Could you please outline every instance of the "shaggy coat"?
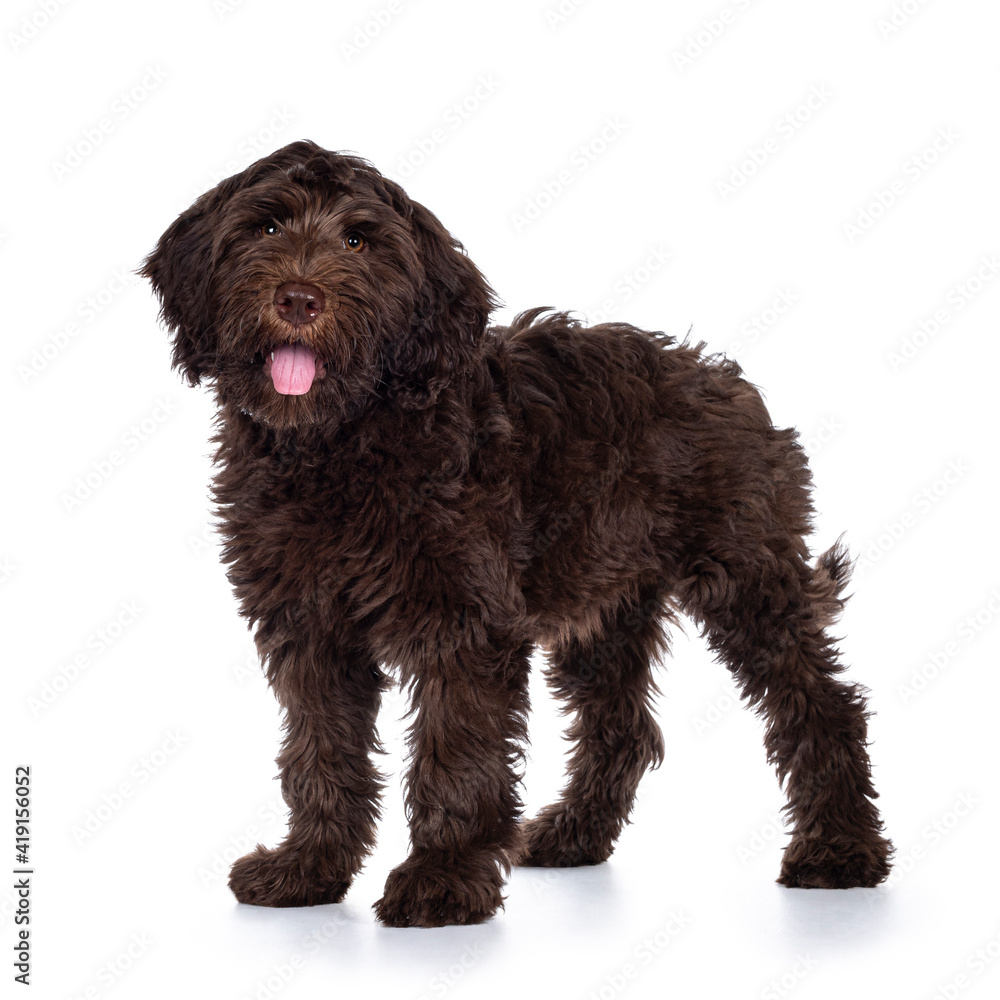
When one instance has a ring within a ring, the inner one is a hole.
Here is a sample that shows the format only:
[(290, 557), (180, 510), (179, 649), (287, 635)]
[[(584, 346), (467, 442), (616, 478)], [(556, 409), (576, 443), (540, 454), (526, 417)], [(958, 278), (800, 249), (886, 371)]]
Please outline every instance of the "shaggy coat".
[[(787, 887), (873, 886), (886, 878), (891, 847), (873, 802), (863, 689), (844, 680), (828, 627), (841, 607), (849, 560), (838, 546), (809, 563), (810, 475), (794, 431), (774, 428), (760, 396), (735, 363), (621, 323), (585, 327), (566, 314), (534, 308), (506, 327), (487, 326), (495, 297), (480, 272), (433, 214), (363, 160), (299, 141), (273, 153), (204, 194), (168, 228), (144, 265), (173, 335), (173, 361), (191, 384), (208, 381), (219, 405), (215, 489), (230, 578), (287, 721), (278, 765), (291, 823), (277, 848), (259, 847), (233, 865), (230, 884), (239, 901), (274, 907), (340, 902), (375, 841), (382, 778), (372, 762), (380, 697), (392, 667), (413, 695), (407, 804), (412, 852), (390, 875), (375, 910), (385, 924), (430, 926), (484, 921), (502, 905), (504, 877), (512, 865), (569, 866), (604, 862), (629, 815), (641, 775), (663, 759), (663, 740), (651, 710), (652, 666), (667, 650), (666, 626), (679, 611), (695, 620), (766, 726), (765, 750), (786, 788), (791, 835), (778, 880)], [(536, 644), (547, 650), (547, 679), (572, 718), (568, 782), (558, 801), (522, 822), (518, 783), (526, 732), (528, 657)]]

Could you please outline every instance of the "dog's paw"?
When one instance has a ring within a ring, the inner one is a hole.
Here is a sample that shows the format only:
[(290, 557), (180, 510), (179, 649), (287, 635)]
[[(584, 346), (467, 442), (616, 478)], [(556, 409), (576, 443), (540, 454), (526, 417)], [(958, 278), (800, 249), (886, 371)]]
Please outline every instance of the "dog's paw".
[(231, 868), (229, 886), (239, 902), (258, 906), (287, 907), (308, 906), (341, 902), (350, 884), (350, 879), (340, 878), (325, 870), (322, 863), (297, 850), (282, 847), (272, 850), (259, 845), (254, 851), (237, 860)]
[(890, 870), (889, 860), (894, 850), (890, 841), (873, 833), (867, 840), (844, 844), (828, 844), (814, 838), (794, 838), (785, 849), (778, 883), (790, 887), (838, 889), (876, 886), (886, 879)]
[(582, 817), (562, 805), (546, 807), (536, 818), (521, 822), (523, 845), (518, 865), (532, 867), (570, 867), (600, 864), (608, 859), (613, 852), (614, 838), (610, 830), (603, 830), (593, 816)]
[(455, 857), (436, 852), (415, 851), (408, 859), (391, 871), (387, 879), (383, 896), (373, 905), (378, 919), (387, 926), (402, 927), (414, 926), (435, 927), (456, 924), (474, 924), (486, 921), (503, 905), (502, 887), (503, 881), (498, 860), (489, 853)]

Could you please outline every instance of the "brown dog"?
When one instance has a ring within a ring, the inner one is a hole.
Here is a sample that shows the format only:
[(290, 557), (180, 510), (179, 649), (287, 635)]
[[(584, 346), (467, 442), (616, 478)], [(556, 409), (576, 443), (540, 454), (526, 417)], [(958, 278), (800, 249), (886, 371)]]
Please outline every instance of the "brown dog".
[[(291, 825), (281, 846), (257, 849), (234, 864), (230, 884), (239, 901), (293, 907), (340, 901), (374, 844), (381, 780), (371, 760), (385, 664), (397, 668), (414, 701), (407, 803), (413, 850), (391, 874), (375, 911), (385, 924), (426, 926), (483, 921), (496, 912), (511, 864), (564, 866), (600, 863), (610, 856), (644, 770), (662, 761), (663, 741), (650, 709), (651, 664), (667, 650), (664, 626), (678, 610), (695, 618), (766, 724), (766, 753), (786, 785), (792, 831), (779, 882), (804, 887), (873, 886), (886, 877), (891, 850), (872, 798), (863, 690), (836, 678), (842, 668), (826, 630), (841, 606), (848, 560), (837, 546), (809, 565), (810, 477), (794, 431), (775, 429), (759, 396), (734, 363), (620, 323), (586, 328), (565, 314), (532, 309), (504, 328), (486, 325), (495, 299), (483, 276), (433, 215), (365, 161), (301, 141), (279, 150), (204, 194), (164, 234), (144, 265), (174, 336), (173, 360), (192, 384), (208, 379), (221, 407), (215, 487), (231, 580), (287, 720), (279, 767)], [(557, 803), (519, 824), (518, 768), (526, 735), (528, 656), (536, 643), (548, 649), (547, 679), (574, 716), (568, 785)]]

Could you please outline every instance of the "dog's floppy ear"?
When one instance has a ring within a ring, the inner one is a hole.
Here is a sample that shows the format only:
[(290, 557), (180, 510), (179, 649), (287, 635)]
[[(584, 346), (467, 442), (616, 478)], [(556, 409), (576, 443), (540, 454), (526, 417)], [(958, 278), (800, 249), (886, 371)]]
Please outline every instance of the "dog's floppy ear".
[(212, 374), (216, 351), (212, 311), (211, 282), (213, 262), (213, 241), (218, 225), (218, 213), (233, 194), (276, 170), (286, 170), (315, 154), (319, 147), (306, 139), (287, 145), (223, 181), (200, 197), (169, 226), (138, 272), (150, 281), (160, 301), (162, 319), (174, 333), (172, 361), (191, 385), (198, 385), (202, 377)]
[(145, 260), (140, 273), (150, 281), (160, 301), (162, 319), (174, 333), (172, 362), (191, 385), (198, 385), (203, 376), (210, 374), (215, 354), (211, 312), (210, 289), (214, 219), (217, 210), (229, 194), (222, 191), (224, 183), (201, 196), (166, 229), (153, 251)]
[(420, 204), (412, 201), (393, 183), (393, 202), (409, 217), (424, 271), (424, 278), (417, 292), (417, 303), (410, 329), (391, 348), (387, 360), (391, 375), (389, 393), (407, 408), (420, 408), (433, 404), (446, 384), (472, 366), (479, 352), (489, 316), (496, 303), (492, 289), (459, 242), (452, 237), (433, 213)]

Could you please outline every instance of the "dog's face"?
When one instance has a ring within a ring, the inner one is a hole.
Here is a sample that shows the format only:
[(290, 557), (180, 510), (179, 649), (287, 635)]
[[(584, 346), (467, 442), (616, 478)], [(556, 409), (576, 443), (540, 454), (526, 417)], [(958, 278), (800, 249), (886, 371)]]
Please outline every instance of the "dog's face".
[(168, 228), (142, 268), (161, 300), (163, 319), (175, 333), (173, 360), (193, 385), (209, 378), (222, 404), (234, 406), (266, 424), (278, 427), (345, 420), (377, 396), (410, 408), (430, 405), (447, 382), (474, 362), (493, 303), (492, 292), (479, 271), (433, 215), (362, 159), (323, 150), (309, 141), (296, 142), (255, 163), (202, 196)]

